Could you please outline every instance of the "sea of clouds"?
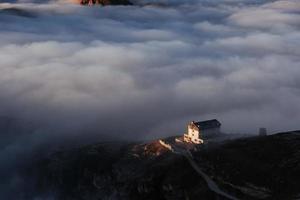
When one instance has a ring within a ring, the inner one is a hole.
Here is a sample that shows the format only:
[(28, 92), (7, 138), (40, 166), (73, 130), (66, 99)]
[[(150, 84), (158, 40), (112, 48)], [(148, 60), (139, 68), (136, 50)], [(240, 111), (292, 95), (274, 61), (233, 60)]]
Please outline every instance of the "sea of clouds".
[[(34, 124), (34, 129), (30, 133), (12, 136), (2, 133), (1, 138), (10, 137), (5, 143), (1, 142), (0, 150), (0, 162), (12, 158), (4, 167), (9, 168), (16, 164), (16, 157), (29, 156), (40, 145), (56, 143), (62, 139), (98, 137), (108, 139), (127, 138), (146, 139), (178, 134), (183, 134), (187, 121), (217, 118), (223, 123), (224, 132), (256, 133), (259, 127), (266, 127), (273, 132), (300, 129), (300, 1), (296, 0), (273, 1), (257, 0), (135, 0), (138, 6), (94, 7), (77, 5), (69, 1), (18, 0), (0, 3), (0, 116), (15, 118)], [(4, 185), (14, 186), (23, 183), (17, 177)]]

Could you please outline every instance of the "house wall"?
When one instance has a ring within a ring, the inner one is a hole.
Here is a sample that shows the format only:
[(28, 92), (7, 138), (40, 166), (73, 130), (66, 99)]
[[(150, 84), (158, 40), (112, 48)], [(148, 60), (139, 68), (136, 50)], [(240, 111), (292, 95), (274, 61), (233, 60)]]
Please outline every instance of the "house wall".
[(192, 125), (188, 125), (188, 133), (187, 135), (189, 139), (193, 142), (198, 144), (203, 142), (200, 141), (202, 141), (199, 136), (200, 135), (199, 130), (198, 128)]
[(199, 130), (191, 126), (188, 126), (188, 135), (191, 137), (195, 137), (199, 138)]
[(206, 129), (201, 131), (201, 132), (203, 136), (203, 137), (207, 137), (214, 136), (220, 134), (220, 128), (216, 128), (212, 129)]

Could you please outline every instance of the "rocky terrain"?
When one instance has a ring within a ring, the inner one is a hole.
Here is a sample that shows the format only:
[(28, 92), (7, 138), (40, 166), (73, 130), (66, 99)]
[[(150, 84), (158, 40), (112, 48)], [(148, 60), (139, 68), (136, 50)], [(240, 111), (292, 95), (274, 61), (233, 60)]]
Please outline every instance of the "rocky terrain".
[(132, 3), (128, 0), (80, 0), (80, 4), (85, 5), (102, 5), (104, 6), (109, 5), (132, 5)]
[[(57, 199), (83, 199), (163, 199), (167, 200), (182, 199), (224, 199), (210, 190), (207, 184), (191, 165), (184, 156), (171, 151), (158, 141), (143, 143), (105, 143), (90, 145), (67, 151), (56, 152), (38, 163), (34, 171), (37, 176), (37, 184), (40, 196), (49, 195)], [(209, 143), (198, 147), (192, 151), (193, 157), (198, 166), (224, 191), (239, 199), (296, 199), (300, 192), (300, 132), (289, 132), (263, 137), (254, 137), (234, 140), (220, 143)]]
[(299, 198), (300, 192), (300, 131), (293, 131), (295, 132), (281, 133), (268, 136), (234, 140), (221, 145), (208, 144), (207, 146), (194, 154), (198, 164), (206, 172), (224, 189), (231, 194), (242, 199), (295, 199)]
[(157, 141), (146, 144), (101, 144), (89, 146), (65, 152), (57, 152), (50, 157), (39, 164), (39, 180), (37, 184), (41, 193), (54, 195), (55, 199), (142, 199), (183, 199), (188, 196), (192, 199), (196, 199), (200, 195), (211, 198), (215, 195), (206, 188), (204, 180), (193, 178), (198, 176), (182, 156), (171, 153)]

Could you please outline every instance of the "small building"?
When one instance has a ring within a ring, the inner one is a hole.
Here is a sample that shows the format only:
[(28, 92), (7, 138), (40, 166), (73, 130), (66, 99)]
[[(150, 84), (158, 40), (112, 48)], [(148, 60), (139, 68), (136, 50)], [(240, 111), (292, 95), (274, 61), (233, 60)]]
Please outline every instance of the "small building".
[(187, 128), (187, 132), (188, 133), (184, 134), (184, 141), (188, 142), (192, 142), (196, 144), (200, 144), (203, 143), (203, 137), (207, 138), (208, 137), (214, 136), (220, 134), (221, 123), (217, 120), (216, 119), (212, 119), (212, 120), (203, 121), (199, 122), (195, 122), (193, 121), (188, 124)]
[(259, 128), (259, 136), (267, 136), (267, 129), (265, 128)]

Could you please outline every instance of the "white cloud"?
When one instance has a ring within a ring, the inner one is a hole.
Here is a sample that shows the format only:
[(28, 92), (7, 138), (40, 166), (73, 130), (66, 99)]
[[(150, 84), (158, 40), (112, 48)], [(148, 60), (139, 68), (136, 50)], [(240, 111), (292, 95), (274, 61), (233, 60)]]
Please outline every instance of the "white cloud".
[(229, 21), (239, 26), (251, 28), (268, 31), (269, 30), (279, 32), (290, 32), (294, 29), (299, 29), (300, 25), (300, 18), (299, 13), (300, 2), (292, 1), (280, 1), (268, 4), (258, 7), (245, 8), (232, 14), (229, 18)]
[[(135, 116), (140, 115), (138, 122), (147, 121), (151, 127), (160, 126), (168, 121), (193, 118), (196, 112), (199, 119), (208, 115), (222, 118), (225, 113), (234, 110), (244, 110), (250, 107), (257, 110), (258, 115), (262, 110), (254, 105), (266, 106), (285, 102), (284, 98), (272, 98), (278, 95), (273, 88), (282, 87), (281, 95), (291, 95), (300, 83), (297, 81), (299, 60), (299, 27), (296, 1), (250, 4), (246, 1), (239, 0), (238, 4), (234, 1), (217, 2), (213, 1), (194, 1), (172, 4), (171, 8), (157, 7), (82, 7), (74, 5), (48, 4), (1, 4), (2, 8), (16, 8), (35, 14), (35, 19), (4, 12), (0, 16), (8, 21), (1, 21), (0, 57), (1, 83), (0, 87), (3, 104), (2, 112), (13, 112), (22, 117), (51, 121), (58, 118), (64, 124), (71, 120), (80, 122), (78, 126), (101, 119), (105, 116), (109, 119), (122, 120), (122, 117), (136, 119)], [(113, 132), (126, 129), (133, 135), (148, 134), (148, 130), (132, 134), (132, 122), (124, 122), (123, 127), (113, 128)], [(237, 124), (236, 129), (243, 130), (252, 128), (244, 121)], [(156, 117), (161, 111), (170, 113)], [(158, 134), (153, 127), (151, 134)], [(100, 126), (106, 126), (104, 118)], [(83, 115), (91, 116), (82, 120)], [(275, 123), (273, 129), (279, 129)], [(8, 23), (12, 19), (14, 23)]]

